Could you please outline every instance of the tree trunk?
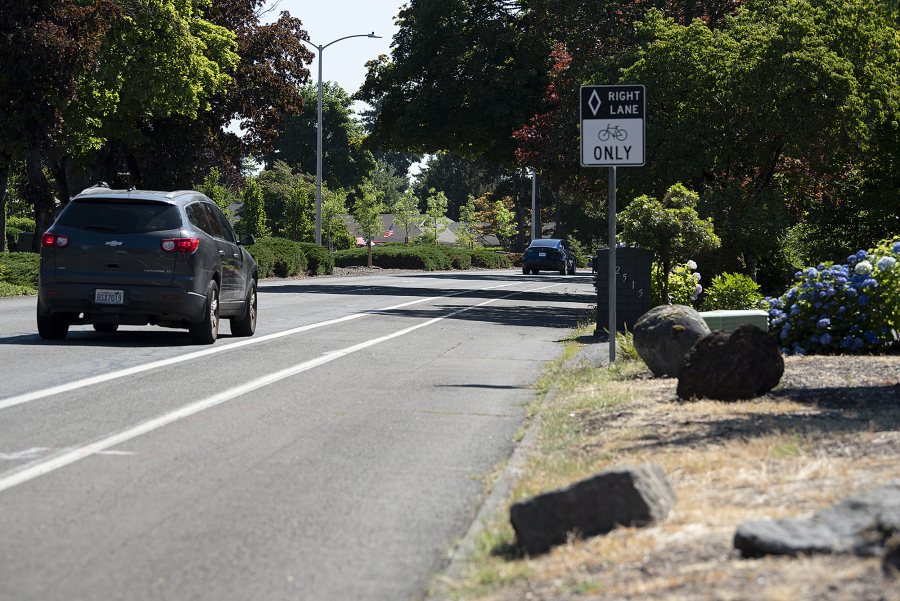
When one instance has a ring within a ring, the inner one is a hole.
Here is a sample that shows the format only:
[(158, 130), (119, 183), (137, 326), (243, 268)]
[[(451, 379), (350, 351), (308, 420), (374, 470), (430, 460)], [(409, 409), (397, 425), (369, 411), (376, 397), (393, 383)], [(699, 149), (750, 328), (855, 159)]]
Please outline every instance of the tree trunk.
[(746, 257), (746, 265), (749, 271), (749, 275), (753, 282), (757, 282), (758, 270), (758, 266), (757, 261), (753, 258)]
[(550, 190), (554, 198), (550, 200), (555, 202), (555, 223), (556, 221), (555, 233), (556, 237), (562, 239), (566, 237), (565, 229), (563, 226), (561, 219), (561, 206), (560, 195), (558, 194), (558, 190), (554, 190), (551, 184)]
[(0, 252), (8, 252), (6, 234), (6, 217), (7, 195), (7, 187), (10, 169), (11, 157), (5, 153), (0, 152), (0, 210), (0, 239)]
[(668, 277), (670, 272), (671, 266), (671, 261), (668, 257), (663, 260), (663, 272), (662, 303), (665, 305), (670, 305), (671, 301), (669, 297), (668, 288)]
[(67, 172), (68, 156), (64, 154), (52, 161), (53, 173), (56, 185), (56, 194), (61, 204), (61, 208), (65, 207), (70, 198)]
[(368, 261), (368, 267), (372, 267), (373, 266), (372, 261), (372, 241), (370, 237), (369, 239), (367, 239)]
[(50, 185), (43, 171), (43, 166), (39, 150), (33, 149), (25, 152), (25, 159), (28, 182), (25, 187), (28, 201), (34, 207), (35, 229), (31, 250), (36, 253), (40, 252), (40, 247), (42, 235), (52, 224), (55, 218), (54, 211), (55, 204)]

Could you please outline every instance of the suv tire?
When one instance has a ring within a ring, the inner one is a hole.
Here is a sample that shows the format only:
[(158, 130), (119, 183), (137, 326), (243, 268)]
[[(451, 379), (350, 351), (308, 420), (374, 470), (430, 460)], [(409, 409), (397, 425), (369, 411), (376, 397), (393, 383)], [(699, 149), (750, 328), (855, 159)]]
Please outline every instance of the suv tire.
[(58, 317), (50, 316), (42, 316), (39, 307), (37, 313), (37, 319), (38, 331), (41, 338), (47, 340), (62, 340), (66, 338), (69, 327), (68, 323)]
[(206, 345), (213, 344), (216, 340), (218, 335), (219, 319), (219, 289), (217, 284), (213, 279), (208, 283), (207, 298), (203, 319), (198, 323), (193, 323), (189, 324), (189, 333), (191, 341), (195, 344), (201, 344)]
[(245, 304), (245, 313), (241, 318), (233, 317), (230, 321), (230, 327), (232, 335), (240, 337), (247, 337), (252, 336), (255, 332), (257, 317), (257, 286), (256, 281), (252, 281)]

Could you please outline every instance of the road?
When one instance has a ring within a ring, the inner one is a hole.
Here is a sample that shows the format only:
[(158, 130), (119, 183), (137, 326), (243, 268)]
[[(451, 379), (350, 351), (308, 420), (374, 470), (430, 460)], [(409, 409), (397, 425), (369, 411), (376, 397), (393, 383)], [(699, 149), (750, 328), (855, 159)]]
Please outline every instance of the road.
[(510, 455), (542, 365), (562, 352), (558, 340), (581, 319), (593, 297), (589, 274), (528, 276), (505, 270), (264, 281), (260, 287), (259, 326), (253, 338), (231, 338), (226, 324), (218, 342), (210, 347), (190, 346), (186, 331), (144, 327), (100, 335), (88, 327), (74, 327), (64, 342), (41, 341), (36, 333), (33, 298), (0, 299), (0, 541), (0, 600), (142, 600), (421, 599), (428, 582), (470, 524), (485, 486), (482, 477)]

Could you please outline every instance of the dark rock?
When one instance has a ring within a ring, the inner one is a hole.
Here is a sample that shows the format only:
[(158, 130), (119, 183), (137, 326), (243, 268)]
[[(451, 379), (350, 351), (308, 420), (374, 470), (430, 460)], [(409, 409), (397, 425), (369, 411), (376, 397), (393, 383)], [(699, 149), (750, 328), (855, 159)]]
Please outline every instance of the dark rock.
[[(737, 529), (733, 545), (747, 557), (755, 557), (767, 554), (780, 555), (792, 555), (814, 553), (850, 553), (863, 556), (880, 555), (900, 524), (900, 480), (895, 480), (870, 492), (852, 496), (817, 513), (809, 519), (758, 520), (746, 522)], [(896, 559), (888, 560), (886, 555), (885, 564)]]
[(690, 307), (679, 305), (663, 305), (652, 309), (640, 317), (634, 326), (633, 339), (635, 350), (656, 377), (668, 376), (676, 377), (686, 353), (699, 338), (710, 333), (710, 329), (697, 311)]
[(511, 508), (511, 522), (516, 532), (519, 543), (528, 554), (535, 555), (545, 552), (554, 545), (566, 543), (570, 535), (585, 537), (606, 533), (618, 526), (642, 526), (665, 518), (676, 503), (676, 494), (659, 465), (646, 464), (642, 466), (608, 470), (559, 490), (539, 495), (529, 500), (515, 503)]
[(784, 373), (784, 363), (777, 340), (773, 336), (753, 325), (743, 324), (731, 331), (718, 330), (700, 338), (687, 353), (678, 375), (677, 395), (682, 399), (701, 398), (725, 400), (753, 398), (764, 394), (776, 386)]

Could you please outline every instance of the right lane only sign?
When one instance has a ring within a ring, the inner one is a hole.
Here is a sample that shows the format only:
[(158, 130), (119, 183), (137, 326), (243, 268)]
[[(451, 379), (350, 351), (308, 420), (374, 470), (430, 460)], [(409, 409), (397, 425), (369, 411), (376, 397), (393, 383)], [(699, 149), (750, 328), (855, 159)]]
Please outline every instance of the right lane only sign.
[(580, 87), (581, 140), (581, 163), (583, 167), (641, 166), (645, 165), (645, 118), (646, 108), (644, 85), (592, 85)]

